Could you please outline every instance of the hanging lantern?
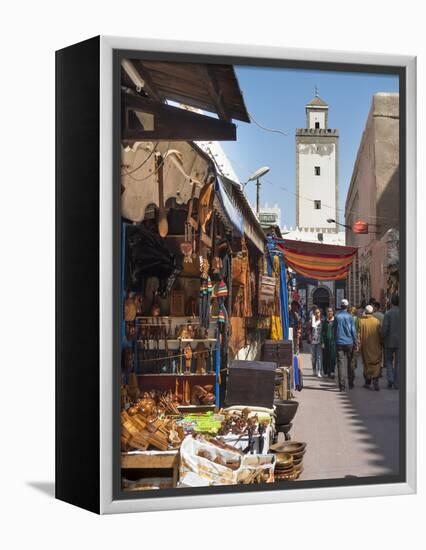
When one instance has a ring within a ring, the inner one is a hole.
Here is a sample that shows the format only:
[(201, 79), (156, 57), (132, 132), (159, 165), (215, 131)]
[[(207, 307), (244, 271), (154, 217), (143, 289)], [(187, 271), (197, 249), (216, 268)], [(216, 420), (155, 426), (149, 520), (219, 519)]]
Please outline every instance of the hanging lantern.
[(359, 219), (352, 224), (352, 231), (357, 234), (368, 234), (368, 223)]

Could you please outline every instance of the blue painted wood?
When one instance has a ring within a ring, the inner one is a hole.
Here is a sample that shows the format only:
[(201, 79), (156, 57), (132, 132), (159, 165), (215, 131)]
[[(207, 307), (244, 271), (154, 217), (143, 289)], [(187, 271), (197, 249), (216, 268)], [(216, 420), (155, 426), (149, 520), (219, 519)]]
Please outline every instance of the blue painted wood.
[(216, 347), (215, 354), (215, 363), (216, 377), (215, 390), (216, 406), (219, 407), (220, 405), (219, 387), (220, 367), (221, 362), (220, 359), (220, 333), (219, 328), (218, 326), (217, 331)]

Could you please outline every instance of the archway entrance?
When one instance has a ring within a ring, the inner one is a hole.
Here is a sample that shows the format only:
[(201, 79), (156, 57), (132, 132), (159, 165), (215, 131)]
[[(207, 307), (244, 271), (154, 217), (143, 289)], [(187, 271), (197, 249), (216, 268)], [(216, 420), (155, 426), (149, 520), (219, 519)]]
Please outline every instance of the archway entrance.
[(313, 303), (313, 304), (317, 306), (325, 313), (330, 304), (330, 294), (328, 289), (324, 287), (320, 287), (315, 290), (312, 297)]

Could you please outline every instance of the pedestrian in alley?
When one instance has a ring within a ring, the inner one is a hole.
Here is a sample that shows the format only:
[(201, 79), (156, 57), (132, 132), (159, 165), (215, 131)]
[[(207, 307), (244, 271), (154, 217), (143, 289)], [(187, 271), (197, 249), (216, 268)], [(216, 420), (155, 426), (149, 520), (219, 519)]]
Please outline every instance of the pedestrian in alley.
[(352, 368), (352, 359), (354, 350), (357, 346), (357, 337), (355, 329), (355, 325), (352, 316), (347, 309), (349, 304), (347, 299), (341, 300), (341, 310), (335, 316), (335, 336), (337, 356), (337, 367), (339, 390), (344, 391), (346, 386), (344, 372), (344, 363), (346, 359), (346, 371), (349, 388), (353, 388), (354, 382), (354, 372)]
[[(374, 317), (379, 320), (381, 326), (382, 326), (384, 318), (384, 314), (382, 310), (380, 302), (376, 301), (371, 305), (373, 305), (373, 317)], [(381, 367), (380, 372), (380, 379), (382, 376), (382, 372), (385, 365), (384, 364), (384, 353)]]
[(359, 353), (359, 318), (358, 309), (354, 306), (350, 307), (350, 312), (352, 316), (354, 323), (355, 328), (355, 332), (357, 336), (357, 344), (354, 348), (352, 358), (352, 371), (354, 372), (358, 365)]
[(290, 305), (289, 318), (289, 326), (292, 328), (293, 332), (294, 354), (298, 354), (300, 350), (301, 319), (300, 308), (299, 303), (295, 300), (293, 300)]
[(376, 301), (375, 301), (373, 305), (373, 316), (379, 320), (381, 325), (382, 325), (384, 317), (384, 313), (381, 310), (381, 306), (380, 302)]
[(321, 340), (323, 352), (323, 372), (325, 376), (328, 376), (333, 379), (335, 375), (336, 355), (335, 327), (334, 326), (335, 318), (333, 309), (330, 306), (327, 310), (327, 319), (322, 323)]
[(385, 314), (381, 330), (384, 346), (384, 360), (387, 374), (388, 388), (398, 389), (399, 385), (400, 355), (400, 323), (399, 300), (399, 296), (395, 293), (391, 299), (391, 307)]
[(359, 321), (359, 332), (361, 356), (363, 361), (364, 371), (363, 370), (365, 380), (364, 387), (370, 389), (372, 381), (374, 390), (379, 391), (379, 380), (382, 363), (381, 325), (379, 320), (373, 316), (374, 309), (372, 305), (367, 305), (364, 314)]
[(313, 374), (321, 378), (322, 376), (322, 359), (321, 336), (322, 329), (321, 312), (319, 308), (314, 309), (314, 315), (309, 322), (308, 331), (308, 340), (311, 346), (311, 355)]

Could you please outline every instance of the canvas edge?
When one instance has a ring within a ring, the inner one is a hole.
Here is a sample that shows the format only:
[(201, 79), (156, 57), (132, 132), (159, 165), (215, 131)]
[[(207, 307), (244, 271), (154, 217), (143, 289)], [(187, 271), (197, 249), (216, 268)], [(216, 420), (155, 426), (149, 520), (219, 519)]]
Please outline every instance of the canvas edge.
[[(100, 246), (100, 455), (100, 514), (168, 510), (202, 507), (232, 506), (328, 499), (353, 498), (412, 494), (416, 492), (416, 268), (416, 62), (415, 56), (287, 48), (263, 46), (130, 38), (125, 37), (101, 36), (100, 45)], [(113, 371), (113, 256), (112, 252), (113, 232), (111, 220), (113, 209), (113, 140), (112, 136), (113, 112), (112, 84), (113, 80), (113, 53), (114, 49), (156, 51), (279, 59), (398, 66), (406, 68), (407, 128), (406, 150), (407, 182), (406, 206), (407, 266), (406, 277), (407, 301), (410, 305), (410, 314), (407, 318), (406, 332), (407, 352), (407, 388), (406, 447), (407, 481), (403, 483), (303, 489), (291, 491), (221, 494), (173, 497), (161, 497), (139, 500), (113, 500), (113, 421), (112, 417), (113, 403), (112, 397)]]

